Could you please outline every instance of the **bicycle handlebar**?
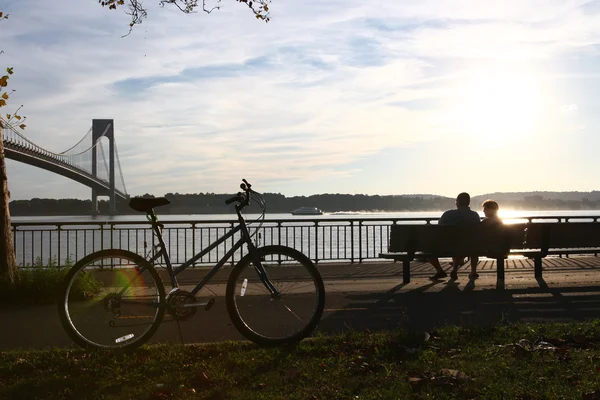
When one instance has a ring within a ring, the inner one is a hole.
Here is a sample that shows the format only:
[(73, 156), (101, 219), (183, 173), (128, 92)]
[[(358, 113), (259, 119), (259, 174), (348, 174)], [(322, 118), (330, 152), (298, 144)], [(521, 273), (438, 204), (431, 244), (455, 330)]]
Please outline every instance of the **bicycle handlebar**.
[(241, 194), (242, 193), (238, 193), (237, 195), (230, 198), (226, 200), (225, 199), (225, 204), (231, 204), (233, 202), (237, 201), (242, 202), (243, 200)]
[(239, 192), (234, 196), (226, 200), (225, 199), (225, 204), (230, 204), (237, 201), (241, 204), (238, 206), (242, 208), (248, 205), (250, 201), (250, 193), (252, 192), (251, 187), (252, 185), (248, 183), (245, 179), (242, 179), (243, 183), (240, 184), (240, 187), (245, 193)]

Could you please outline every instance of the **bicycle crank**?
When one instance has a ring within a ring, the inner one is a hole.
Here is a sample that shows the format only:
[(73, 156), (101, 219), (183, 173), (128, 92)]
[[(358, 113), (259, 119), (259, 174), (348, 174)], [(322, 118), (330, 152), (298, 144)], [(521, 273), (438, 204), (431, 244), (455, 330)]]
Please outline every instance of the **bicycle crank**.
[(201, 302), (193, 303), (189, 303), (184, 305), (184, 307), (200, 307), (204, 306), (205, 310), (205, 311), (209, 311), (215, 302), (215, 300), (214, 298), (210, 298), (208, 302), (200, 303)]

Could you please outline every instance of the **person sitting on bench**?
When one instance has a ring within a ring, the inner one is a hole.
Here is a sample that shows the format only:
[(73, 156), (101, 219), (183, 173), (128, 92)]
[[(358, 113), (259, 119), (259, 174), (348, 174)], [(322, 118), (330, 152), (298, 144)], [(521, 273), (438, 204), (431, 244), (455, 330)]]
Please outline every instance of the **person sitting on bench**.
[[(449, 210), (443, 213), (438, 222), (441, 225), (464, 225), (480, 223), (480, 217), (478, 213), (470, 209), (470, 195), (465, 192), (458, 194), (456, 201), (456, 209)], [(428, 261), (436, 268), (436, 273), (428, 279), (437, 280), (447, 277), (447, 273), (442, 269), (438, 258), (429, 258)], [(464, 257), (453, 257), (452, 271), (450, 275), (453, 280), (458, 279), (457, 270), (463, 263)], [(471, 256), (471, 273), (469, 276), (470, 279), (477, 279), (476, 267), (478, 262), (478, 256)]]
[(482, 203), (483, 211), (486, 217), (481, 221), (487, 226), (495, 226), (503, 224), (502, 218), (501, 220), (498, 215), (499, 206), (497, 202), (489, 199)]

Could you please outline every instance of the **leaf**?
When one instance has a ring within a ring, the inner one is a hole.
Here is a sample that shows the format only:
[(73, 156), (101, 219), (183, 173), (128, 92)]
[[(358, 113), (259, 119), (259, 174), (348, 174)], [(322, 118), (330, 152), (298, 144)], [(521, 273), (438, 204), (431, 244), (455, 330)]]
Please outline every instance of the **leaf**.
[(21, 116), (17, 115), (14, 115), (14, 118), (18, 120), (21, 120)]
[(203, 372), (199, 375), (194, 377), (190, 380), (190, 383), (193, 388), (197, 388), (200, 389), (204, 387), (212, 385), (213, 383), (212, 379), (209, 378), (205, 372)]
[(14, 67), (7, 67), (6, 70), (9, 75), (12, 75), (13, 73)]
[(571, 336), (574, 343), (584, 345), (589, 343), (589, 341), (584, 335), (576, 334)]
[(441, 375), (451, 377), (457, 380), (462, 381), (471, 380), (471, 378), (461, 371), (452, 369), (441, 369), (440, 373)]
[(1, 78), (0, 79), (0, 87), (5, 87), (7, 86), (8, 76), (6, 75)]
[(580, 383), (581, 379), (580, 377), (576, 375), (572, 375), (567, 378), (567, 383), (571, 386), (576, 386)]
[(593, 392), (584, 393), (582, 397), (583, 399), (584, 400), (600, 400), (600, 389), (598, 389)]
[(6, 114), (6, 117), (9, 121), (11, 119), (12, 115), (10, 114)]
[(302, 375), (298, 370), (294, 369), (288, 371), (288, 375), (291, 380), (298, 380)]
[(566, 341), (564, 339), (556, 338), (545, 338), (545, 340), (544, 341), (558, 347), (565, 345)]
[(7, 100), (9, 97), (8, 93), (4, 92), (6, 93), (3, 93), (1, 97), (3, 98), (1, 99)]
[(411, 386), (414, 386), (419, 385), (425, 382), (425, 379), (421, 377), (409, 377), (408, 381)]
[(2, 18), (3, 14), (4, 13), (0, 12), (0, 18)]
[(257, 390), (259, 390), (267, 388), (267, 384), (263, 383), (264, 382), (259, 382), (252, 386), (252, 389)]
[(0, 99), (0, 107), (6, 106), (6, 101), (4, 99)]
[(26, 126), (25, 124), (21, 124), (20, 126), (19, 124), (19, 128), (23, 130), (27, 127)]

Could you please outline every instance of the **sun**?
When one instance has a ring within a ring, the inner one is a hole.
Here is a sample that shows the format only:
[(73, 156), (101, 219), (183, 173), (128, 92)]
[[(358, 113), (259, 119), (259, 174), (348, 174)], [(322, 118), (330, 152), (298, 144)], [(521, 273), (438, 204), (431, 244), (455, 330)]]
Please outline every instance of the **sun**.
[(500, 69), (483, 71), (470, 76), (457, 92), (457, 104), (458, 129), (467, 135), (476, 137), (481, 144), (498, 145), (514, 145), (537, 130), (540, 120), (541, 93), (538, 78), (530, 73), (506, 69)]

